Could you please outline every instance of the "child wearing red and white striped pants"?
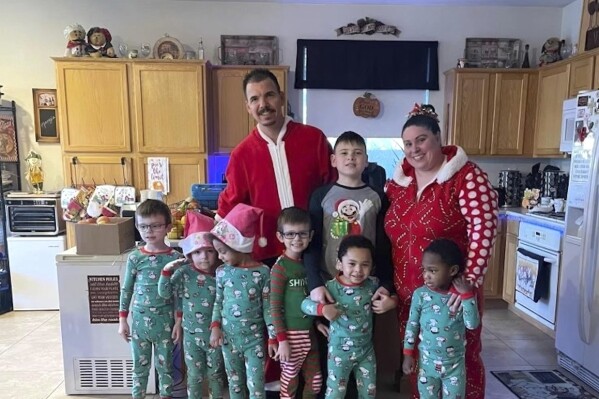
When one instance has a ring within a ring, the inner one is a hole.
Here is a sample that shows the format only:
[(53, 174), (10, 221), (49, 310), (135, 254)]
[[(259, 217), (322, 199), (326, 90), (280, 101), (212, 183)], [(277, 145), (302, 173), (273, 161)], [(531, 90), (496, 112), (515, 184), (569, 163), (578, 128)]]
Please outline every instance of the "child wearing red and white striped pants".
[(314, 398), (320, 391), (323, 380), (320, 368), (319, 355), (313, 328), (313, 318), (304, 315), (301, 309), (301, 302), (308, 296), (307, 283), (307, 276), (301, 259), (303, 251), (307, 248), (312, 236), (309, 213), (297, 207), (283, 209), (278, 220), (277, 238), (284, 244), (286, 249), (273, 266), (271, 270), (271, 309), (278, 347), (275, 358), (281, 362), (280, 393), (280, 399), (288, 399), (295, 398), (298, 385), (298, 376), (302, 371), (305, 382), (302, 398)]

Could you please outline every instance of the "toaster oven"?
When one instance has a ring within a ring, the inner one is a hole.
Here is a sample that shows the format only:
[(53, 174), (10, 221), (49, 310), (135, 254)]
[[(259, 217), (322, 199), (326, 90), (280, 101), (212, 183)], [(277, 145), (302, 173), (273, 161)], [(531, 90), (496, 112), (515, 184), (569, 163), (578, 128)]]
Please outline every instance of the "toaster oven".
[(58, 193), (39, 194), (17, 193), (10, 193), (6, 196), (5, 203), (6, 220), (8, 230), (11, 235), (52, 236), (62, 234), (65, 230), (65, 222), (62, 217), (62, 212), (60, 202), (60, 197)]

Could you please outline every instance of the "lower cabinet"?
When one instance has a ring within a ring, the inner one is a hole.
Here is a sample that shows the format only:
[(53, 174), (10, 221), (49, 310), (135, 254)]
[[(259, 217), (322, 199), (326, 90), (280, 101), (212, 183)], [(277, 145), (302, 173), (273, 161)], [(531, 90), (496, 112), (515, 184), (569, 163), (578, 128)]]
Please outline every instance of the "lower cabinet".
[(507, 224), (505, 240), (504, 265), (503, 276), (503, 291), (502, 296), (504, 300), (510, 304), (514, 304), (515, 300), (515, 288), (516, 266), (516, 255), (518, 243), (518, 235), (519, 221), (508, 220)]
[(501, 299), (502, 295), (503, 265), (504, 244), (505, 238), (505, 231), (504, 229), (505, 221), (500, 218), (498, 225), (497, 235), (488, 264), (488, 268), (485, 277), (483, 286), (485, 299)]

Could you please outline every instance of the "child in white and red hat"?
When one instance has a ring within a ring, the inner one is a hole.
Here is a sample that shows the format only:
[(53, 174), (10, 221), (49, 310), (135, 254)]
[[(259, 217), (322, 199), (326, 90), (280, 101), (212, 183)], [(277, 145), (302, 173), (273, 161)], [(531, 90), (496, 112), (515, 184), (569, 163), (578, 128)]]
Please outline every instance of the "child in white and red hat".
[(220, 263), (212, 242), (212, 236), (209, 232), (214, 226), (214, 220), (197, 212), (188, 211), (186, 216), (188, 221), (188, 235), (179, 243), (186, 258), (168, 263), (163, 269), (159, 281), (158, 292), (161, 297), (170, 298), (177, 293), (176, 308), (176, 319), (172, 337), (178, 342), (183, 334), (183, 344), (187, 369), (187, 397), (191, 399), (202, 399), (202, 384), (207, 376), (211, 398), (222, 398), (225, 379), (224, 364), (221, 350), (210, 347), (210, 326), (216, 293), (215, 270)]
[[(260, 235), (258, 242), (261, 247), (266, 246), (266, 239), (262, 236), (263, 210), (244, 204), (237, 204), (212, 230), (214, 247), (224, 264), (217, 269), (216, 275), (217, 291), (212, 318), (210, 342), (213, 347), (222, 347), (229, 384), (230, 398), (243, 398), (246, 387), (249, 392), (249, 399), (265, 398), (264, 370), (267, 353), (265, 332), (265, 327), (269, 326), (269, 334), (274, 340), (270, 310), (270, 271), (267, 266), (252, 259), (252, 252), (257, 230)], [(277, 345), (269, 346), (267, 351), (274, 355)]]

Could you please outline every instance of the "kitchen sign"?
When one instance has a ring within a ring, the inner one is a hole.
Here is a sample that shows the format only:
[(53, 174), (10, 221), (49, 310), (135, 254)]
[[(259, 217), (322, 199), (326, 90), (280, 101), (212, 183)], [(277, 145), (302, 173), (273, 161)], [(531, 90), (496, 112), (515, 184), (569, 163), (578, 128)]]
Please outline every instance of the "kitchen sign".
[(110, 276), (88, 276), (88, 293), (90, 321), (91, 324), (111, 324), (119, 322), (119, 307), (120, 283), (118, 275)]

